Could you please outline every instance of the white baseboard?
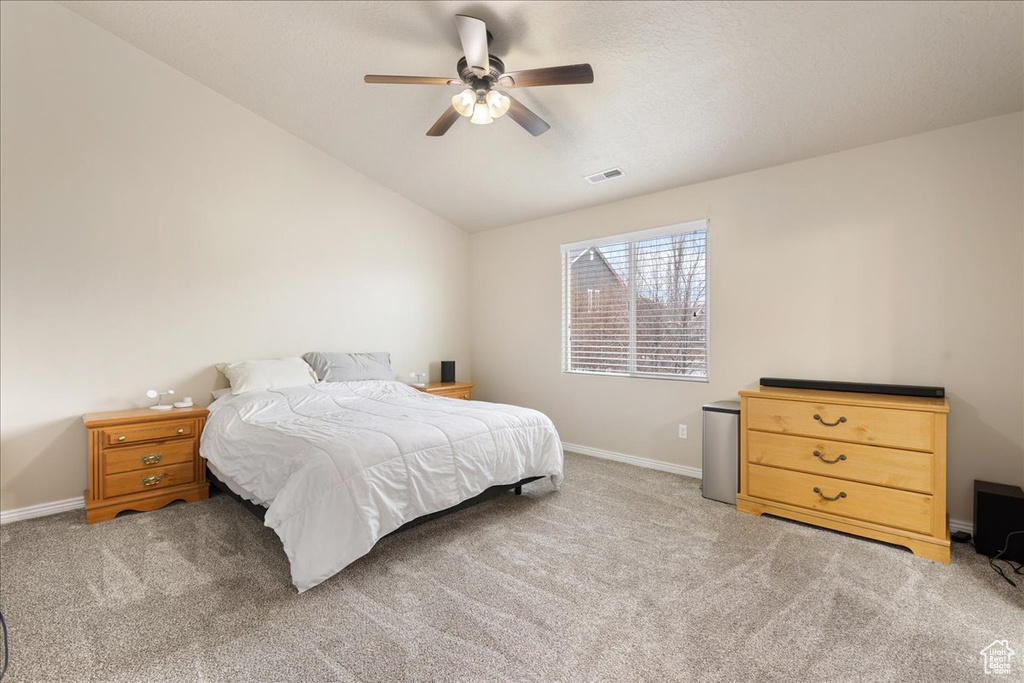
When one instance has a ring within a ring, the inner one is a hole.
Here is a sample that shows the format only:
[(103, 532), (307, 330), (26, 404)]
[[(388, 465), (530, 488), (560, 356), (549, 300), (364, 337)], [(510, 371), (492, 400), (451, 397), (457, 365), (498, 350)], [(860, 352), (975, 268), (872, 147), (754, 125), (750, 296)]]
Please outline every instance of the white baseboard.
[[(562, 444), (564, 450), (585, 455), (629, 464), (646, 468), (678, 474), (697, 479), (702, 479), (702, 469), (667, 463), (636, 456), (575, 444), (564, 442)], [(950, 532), (963, 531), (973, 534), (973, 523), (969, 521), (950, 519), (949, 524)]]
[(645, 468), (677, 474), (696, 479), (702, 479), (702, 470), (698, 468), (668, 463), (616, 452), (575, 444), (563, 442), (562, 445), (564, 450), (593, 457), (625, 463)]
[(15, 509), (0, 511), (0, 525), (6, 524), (26, 519), (41, 517), (84, 508), (85, 504), (84, 497), (78, 497)]
[(949, 519), (949, 526), (950, 532), (962, 531), (973, 534), (973, 522), (968, 521)]

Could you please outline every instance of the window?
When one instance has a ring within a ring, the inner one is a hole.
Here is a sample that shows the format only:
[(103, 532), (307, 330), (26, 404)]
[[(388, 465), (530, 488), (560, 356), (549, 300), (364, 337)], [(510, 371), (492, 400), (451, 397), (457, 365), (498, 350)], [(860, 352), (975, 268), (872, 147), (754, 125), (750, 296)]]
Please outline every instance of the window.
[(708, 221), (698, 221), (562, 246), (563, 272), (563, 370), (567, 372), (684, 379), (708, 381), (708, 324), (706, 250)]

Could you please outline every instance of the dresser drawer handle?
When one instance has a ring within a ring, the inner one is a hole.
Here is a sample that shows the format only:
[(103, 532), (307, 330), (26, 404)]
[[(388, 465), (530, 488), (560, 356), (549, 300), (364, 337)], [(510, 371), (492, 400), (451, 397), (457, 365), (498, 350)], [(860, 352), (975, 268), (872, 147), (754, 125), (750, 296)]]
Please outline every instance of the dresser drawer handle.
[(160, 453), (152, 453), (141, 457), (141, 462), (144, 464), (150, 465), (158, 463), (162, 460), (163, 455)]
[(118, 442), (122, 442), (126, 440), (126, 436), (122, 435), (123, 436), (119, 436), (117, 439)]
[(832, 427), (839, 425), (839, 424), (847, 422), (847, 418), (842, 416), (835, 422), (830, 423), (823, 420), (820, 414), (814, 414), (813, 418), (821, 423), (822, 425)]
[(830, 460), (825, 458), (823, 454), (819, 450), (813, 451), (813, 455), (818, 458), (822, 462), (828, 464), (832, 464), (836, 463), (840, 461), (844, 461), (848, 458), (844, 454), (840, 454), (837, 458)]
[(813, 491), (819, 495), (823, 500), (832, 501), (836, 501), (843, 498), (846, 498), (847, 496), (846, 492), (840, 491), (838, 495), (834, 497), (830, 497), (823, 494), (820, 487), (814, 487)]
[(153, 475), (142, 478), (141, 481), (144, 486), (152, 486), (158, 484), (163, 480), (164, 476), (162, 473), (158, 475)]
[[(180, 428), (177, 430), (177, 434), (181, 435), (185, 433), (185, 429), (184, 428)], [(845, 421), (845, 418), (843, 418), (843, 421)]]

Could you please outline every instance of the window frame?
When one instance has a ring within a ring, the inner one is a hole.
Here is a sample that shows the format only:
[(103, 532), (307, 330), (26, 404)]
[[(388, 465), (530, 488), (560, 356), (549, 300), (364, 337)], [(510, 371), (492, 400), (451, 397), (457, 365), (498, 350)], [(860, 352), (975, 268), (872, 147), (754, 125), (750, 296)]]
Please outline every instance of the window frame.
[[(654, 228), (568, 243), (560, 246), (562, 290), (562, 322), (561, 365), (563, 374), (664, 380), (705, 383), (709, 383), (711, 374), (710, 267), (710, 219), (698, 219)], [(705, 343), (705, 372), (703, 376), (642, 372), (636, 371), (637, 338), (636, 333), (636, 249), (632, 243), (664, 237), (677, 236), (704, 230), (705, 325), (704, 329)], [(569, 326), (571, 321), (570, 256), (573, 251), (608, 246), (630, 242), (629, 307), (629, 370), (625, 372), (600, 371), (572, 369), (571, 343)]]

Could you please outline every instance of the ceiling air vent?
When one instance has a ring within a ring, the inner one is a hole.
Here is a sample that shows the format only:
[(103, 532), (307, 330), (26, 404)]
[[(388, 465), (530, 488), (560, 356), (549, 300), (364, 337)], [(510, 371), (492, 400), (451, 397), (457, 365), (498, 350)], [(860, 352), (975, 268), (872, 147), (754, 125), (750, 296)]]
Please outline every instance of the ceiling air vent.
[(585, 176), (585, 179), (591, 184), (596, 184), (618, 177), (623, 176), (624, 173), (619, 167), (614, 168), (597, 173)]

